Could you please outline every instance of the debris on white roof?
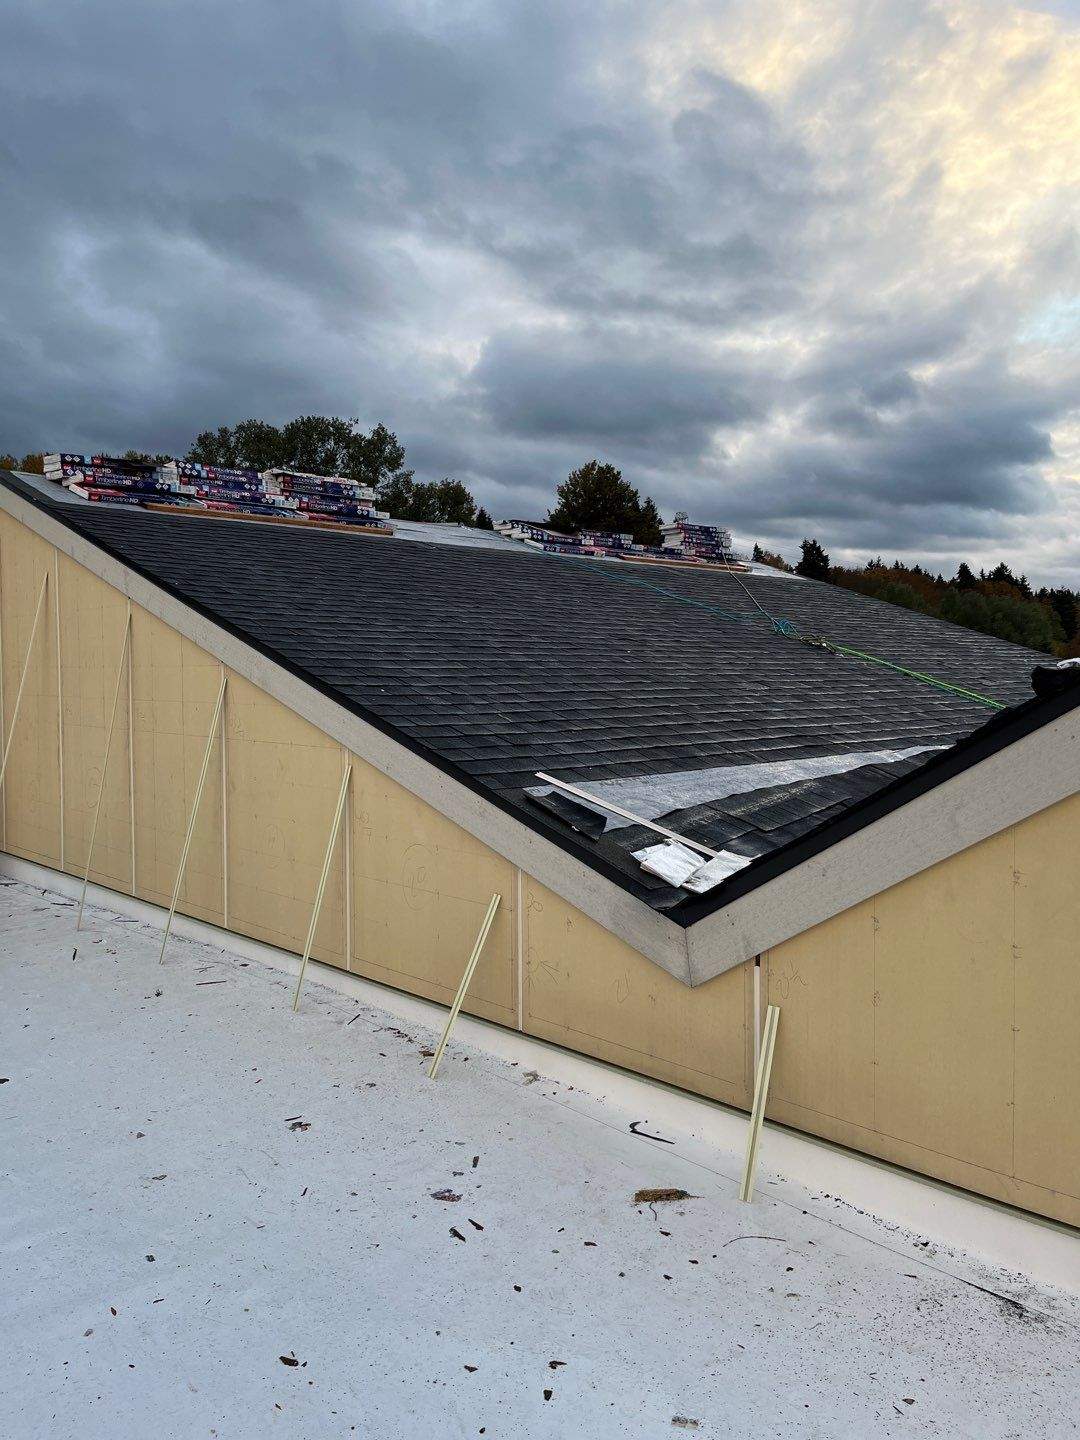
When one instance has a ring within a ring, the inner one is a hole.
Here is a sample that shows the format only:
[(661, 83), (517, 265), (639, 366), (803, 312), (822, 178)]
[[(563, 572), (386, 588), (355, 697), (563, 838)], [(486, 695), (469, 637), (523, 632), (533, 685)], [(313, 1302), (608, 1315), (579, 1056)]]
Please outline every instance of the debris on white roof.
[(214, 1434), (233, 1440), (394, 1440), (408, 1435), (641, 1440), (691, 1430), (705, 1437), (808, 1437), (1066, 1436), (1074, 1416), (1079, 1303), (769, 1176), (765, 1157), (753, 1205), (737, 1202), (738, 1159), (532, 1070), (453, 1043), (436, 1083), (424, 1074), (434, 1033), (309, 981), (299, 1016), (291, 1012), (292, 978), (258, 962), (177, 936), (160, 967), (158, 926), (92, 909), (76, 935), (73, 902), (9, 879), (0, 885), (0, 961), (6, 981), (0, 1024), (4, 1279), (4, 1440), (185, 1440)]

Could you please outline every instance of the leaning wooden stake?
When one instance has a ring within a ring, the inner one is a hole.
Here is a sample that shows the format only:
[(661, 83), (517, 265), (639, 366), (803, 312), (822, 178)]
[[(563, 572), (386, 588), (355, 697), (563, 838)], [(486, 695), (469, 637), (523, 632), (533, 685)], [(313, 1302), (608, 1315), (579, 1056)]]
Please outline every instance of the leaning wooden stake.
[(119, 661), (107, 735), (106, 747), (98, 793), (94, 813), (85, 870), (77, 916), (76, 930), (80, 929), (100, 813), (112, 743), (119, 693), (129, 647), (131, 624), (129, 613), (125, 622), (124, 637)]
[(767, 1098), (780, 1011), (776, 1005), (768, 1005), (756, 1075), (754, 1095), (740, 1195), (740, 1201), (751, 1202), (760, 1138)]
[(217, 736), (219, 718), (227, 684), (227, 674), (223, 672), (221, 682), (209, 728), (205, 751), (196, 789), (193, 805), (174, 886), (159, 959), (159, 963), (163, 963), (165, 951), (172, 925), (205, 783), (214, 741)]
[(46, 571), (39, 595), (26, 655), (16, 695), (11, 724), (0, 764), (0, 785), (2, 785), (14, 735), (35, 640), (48, 585), (48, 572)]
[(429, 1079), (435, 1077), (452, 1029), (462, 1005), (469, 985), (477, 965), (500, 902), (500, 895), (495, 892), (490, 902), (453, 1003), (440, 1041), (433, 1058), (429, 1071)]
[(340, 826), (350, 782), (352, 767), (350, 763), (346, 765), (330, 831), (322, 869), (315, 898), (293, 1002), (293, 1011), (297, 1011), (303, 982), (315, 936), (331, 862)]

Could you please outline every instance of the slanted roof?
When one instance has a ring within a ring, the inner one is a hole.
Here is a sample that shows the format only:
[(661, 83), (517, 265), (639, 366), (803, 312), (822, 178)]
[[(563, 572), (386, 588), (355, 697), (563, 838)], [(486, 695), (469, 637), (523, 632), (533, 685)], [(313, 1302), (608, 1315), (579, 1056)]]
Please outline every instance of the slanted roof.
[[(840, 656), (777, 633), (768, 616), (1012, 707), (1031, 699), (1031, 667), (1045, 657), (1015, 645), (821, 583), (567, 559), (519, 549), (431, 544), (68, 504), (7, 475), (4, 483), (81, 535), (209, 617), (678, 922), (687, 923), (805, 850), (807, 835), (822, 849), (852, 816), (914, 775), (941, 765), (941, 750), (978, 732), (994, 712), (983, 703), (880, 665)], [(670, 829), (755, 862), (707, 897), (694, 897), (642, 872), (631, 851), (657, 838), (642, 827), (619, 825), (592, 839), (528, 795), (540, 770), (589, 790), (634, 778), (735, 771), (736, 775), (656, 817)], [(832, 775), (800, 772), (800, 763), (823, 758)], [(884, 760), (879, 752), (922, 752)]]

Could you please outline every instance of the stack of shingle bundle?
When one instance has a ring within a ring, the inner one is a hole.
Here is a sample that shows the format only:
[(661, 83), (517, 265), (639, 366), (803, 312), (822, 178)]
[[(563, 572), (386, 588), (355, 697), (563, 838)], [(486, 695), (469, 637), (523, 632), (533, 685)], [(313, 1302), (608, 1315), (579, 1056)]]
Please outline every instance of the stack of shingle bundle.
[(345, 477), (327, 477), (275, 467), (261, 473), (269, 497), (276, 496), (291, 503), (298, 513), (312, 519), (338, 521), (383, 527), (380, 522), (389, 518), (387, 513), (375, 510), (373, 489)]
[(148, 501), (179, 505), (190, 504), (194, 491), (180, 485), (177, 479), (166, 476), (152, 463), (105, 455), (83, 455), (67, 453), (57, 453), (43, 456), (43, 473), (85, 499), (116, 504), (142, 505)]
[(678, 521), (673, 524), (662, 526), (663, 545), (666, 550), (676, 550), (683, 554), (703, 559), (728, 560), (735, 558), (731, 552), (732, 538), (730, 532), (725, 527), (697, 525), (684, 521)]
[(390, 534), (389, 515), (374, 508), (374, 490), (344, 477), (324, 477), (278, 468), (261, 472), (251, 469), (206, 465), (186, 460), (170, 460), (161, 465), (114, 456), (57, 453), (44, 456), (44, 474), (86, 499), (126, 505), (167, 504), (221, 513), (283, 518), (315, 524), (358, 524)]
[(522, 521), (499, 522), (497, 529), (511, 538), (520, 540), (534, 548), (539, 548), (549, 552), (606, 558), (611, 551), (639, 549), (633, 545), (631, 535), (594, 531), (565, 534), (535, 523)]
[(189, 461), (172, 461), (162, 467), (164, 475), (176, 478), (179, 483), (191, 486), (201, 508), (223, 513), (278, 515), (295, 508), (279, 496), (270, 494), (260, 473), (256, 470), (204, 465)]
[(555, 531), (540, 523), (518, 520), (498, 521), (495, 528), (500, 534), (546, 552), (586, 558), (633, 561), (665, 561), (671, 563), (732, 566), (746, 568), (730, 549), (731, 537), (728, 531), (719, 527), (690, 526), (683, 523), (663, 527), (664, 546), (652, 546), (633, 542), (632, 535), (610, 532), (586, 531), (570, 534)]

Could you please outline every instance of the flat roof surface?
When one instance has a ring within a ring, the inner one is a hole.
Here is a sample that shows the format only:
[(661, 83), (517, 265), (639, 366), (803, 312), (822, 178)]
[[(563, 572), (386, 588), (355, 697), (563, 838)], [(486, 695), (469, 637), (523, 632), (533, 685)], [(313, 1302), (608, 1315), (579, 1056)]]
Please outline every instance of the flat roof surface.
[[(3, 483), (431, 760), (609, 874), (649, 904), (666, 909), (693, 902), (685, 893), (643, 873), (630, 852), (649, 841), (648, 831), (612, 829), (596, 843), (528, 798), (538, 770), (581, 785), (676, 773), (745, 769), (746, 780), (684, 800), (663, 819), (670, 829), (752, 860), (770, 857), (872, 798), (939, 748), (971, 735), (995, 713), (989, 706), (888, 667), (901, 666), (1011, 707), (1031, 698), (1030, 671), (1045, 655), (821, 582), (778, 585), (772, 577), (588, 561), (499, 546), (442, 544), (190, 519), (145, 511), (51, 501), (43, 490), (4, 474)], [(874, 655), (887, 665), (841, 656), (775, 632), (771, 616), (815, 636)], [(835, 780), (785, 770), (791, 762), (841, 756)], [(880, 763), (875, 754), (918, 751), (922, 755)]]
[[(0, 954), (6, 993), (0, 1017), (4, 1281), (4, 1440), (225, 1440), (396, 1440), (409, 1435), (608, 1440), (694, 1433), (731, 1440), (938, 1436), (983, 1439), (1074, 1434), (1080, 1301), (993, 1268), (769, 1175), (766, 1140), (754, 1204), (737, 1202), (738, 1156), (694, 1148), (668, 1128), (666, 1145), (629, 1133), (644, 1117), (455, 1041), (435, 1083), (424, 1074), (434, 1033), (310, 982), (294, 1016), (291, 977), (218, 948), (175, 936), (159, 967), (160, 928), (93, 908), (76, 935), (72, 901), (8, 879), (0, 885)], [(691, 1199), (652, 1207), (632, 1201), (639, 1187), (680, 1187)]]

